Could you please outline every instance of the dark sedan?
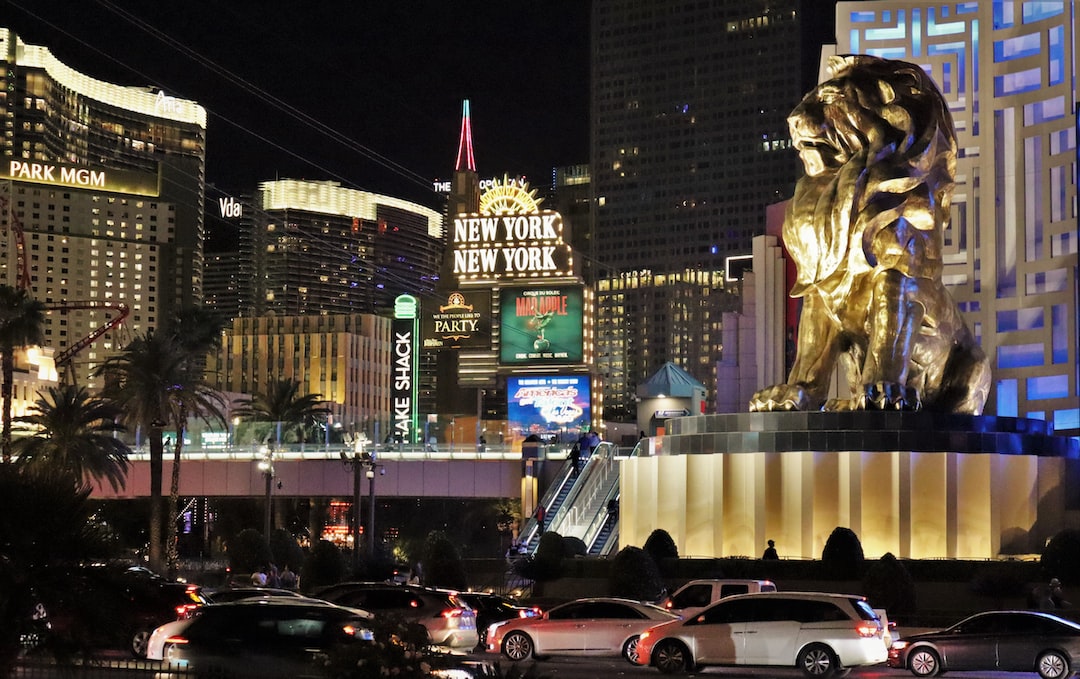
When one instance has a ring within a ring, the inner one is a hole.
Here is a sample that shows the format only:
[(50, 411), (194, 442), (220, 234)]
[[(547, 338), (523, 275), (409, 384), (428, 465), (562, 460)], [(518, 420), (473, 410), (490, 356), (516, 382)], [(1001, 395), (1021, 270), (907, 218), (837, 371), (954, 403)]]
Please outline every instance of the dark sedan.
[(907, 669), (919, 677), (930, 677), (950, 671), (1003, 671), (1036, 672), (1044, 679), (1063, 679), (1070, 676), (1080, 655), (1080, 624), (1048, 613), (1020, 610), (1016, 611), (995, 611), (976, 614), (944, 630), (911, 635), (892, 644), (887, 662), (889, 667)]

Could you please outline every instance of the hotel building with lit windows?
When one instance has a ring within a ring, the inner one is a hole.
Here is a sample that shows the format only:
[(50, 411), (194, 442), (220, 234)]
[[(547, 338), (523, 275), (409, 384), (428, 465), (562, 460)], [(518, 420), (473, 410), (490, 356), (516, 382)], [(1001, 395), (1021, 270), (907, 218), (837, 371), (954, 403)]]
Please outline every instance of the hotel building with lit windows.
[[(100, 81), (59, 61), (45, 46), (24, 44), (12, 31), (0, 28), (0, 114), (4, 122), (0, 176), (0, 196), (7, 204), (0, 217), (0, 283), (25, 288), (50, 310), (44, 331), (47, 345), (63, 356), (67, 351), (80, 384), (94, 387), (89, 377), (93, 367), (133, 335), (151, 329), (171, 310), (201, 301), (206, 110), (198, 104), (153, 88), (118, 85)], [(116, 317), (121, 303), (129, 314), (122, 324), (86, 344), (91, 333)], [(25, 256), (19, 257), (19, 238), (25, 243)]]
[(596, 370), (603, 377), (605, 410), (610, 418), (630, 422), (636, 415), (636, 387), (671, 360), (705, 385), (709, 410), (715, 408), (716, 362), (722, 358), (721, 315), (728, 307), (720, 301), (727, 257), (751, 253), (752, 238), (765, 234), (764, 206), (790, 196), (799, 173), (797, 157), (790, 145), (786, 116), (814, 81), (821, 41), (831, 42), (830, 2), (795, 0), (677, 0), (658, 4), (633, 0), (604, 0), (592, 4), (591, 179), (594, 194), (592, 236), (584, 254), (589, 281), (597, 285)]
[(261, 183), (255, 197), (245, 197), (240, 239), (240, 268), (243, 285), (239, 306), (240, 316), (328, 314), (391, 313), (396, 296), (408, 293), (419, 298), (432, 298), (442, 250), (443, 216), (435, 210), (401, 199), (340, 186), (337, 182), (285, 179)]

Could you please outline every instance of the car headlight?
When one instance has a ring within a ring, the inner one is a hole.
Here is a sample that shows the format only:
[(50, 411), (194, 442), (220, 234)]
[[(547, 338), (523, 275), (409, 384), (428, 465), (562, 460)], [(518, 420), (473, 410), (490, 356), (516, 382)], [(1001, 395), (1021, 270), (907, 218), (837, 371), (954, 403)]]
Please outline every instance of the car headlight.
[(903, 640), (897, 640), (892, 643), (891, 648), (897, 650), (902, 650), (908, 646), (908, 642)]

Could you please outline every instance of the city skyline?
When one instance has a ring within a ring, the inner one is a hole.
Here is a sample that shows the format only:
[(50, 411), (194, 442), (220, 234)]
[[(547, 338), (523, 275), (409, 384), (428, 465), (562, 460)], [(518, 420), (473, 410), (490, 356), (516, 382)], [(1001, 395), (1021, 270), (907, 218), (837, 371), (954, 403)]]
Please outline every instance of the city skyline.
[(207, 157), (208, 201), (254, 189), (259, 182), (279, 178), (340, 181), (344, 186), (398, 196), (435, 207), (438, 200), (431, 182), (450, 177), (456, 152), (462, 99), (471, 99), (477, 163), (481, 175), (524, 174), (533, 186), (548, 186), (552, 167), (588, 162), (588, 58), (589, 4), (566, 1), (536, 9), (523, 6), (486, 7), (480, 16), (443, 3), (423, 3), (419, 12), (395, 6), (329, 6), (300, 8), (284, 3), (187, 3), (182, 7), (102, 0), (88, 3), (75, 14), (64, 2), (12, 0), (4, 23), (27, 43), (47, 46), (61, 61), (90, 76), (118, 85), (159, 87), (171, 95), (196, 101), (208, 110)]

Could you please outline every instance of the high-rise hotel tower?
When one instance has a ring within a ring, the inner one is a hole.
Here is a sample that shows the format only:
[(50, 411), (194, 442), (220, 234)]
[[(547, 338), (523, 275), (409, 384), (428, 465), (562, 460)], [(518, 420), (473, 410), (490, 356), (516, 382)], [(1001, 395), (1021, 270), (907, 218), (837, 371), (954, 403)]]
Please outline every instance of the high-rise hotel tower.
[[(124, 339), (117, 327), (86, 346), (79, 346), (124, 304), (130, 313), (124, 324), (128, 332), (144, 332), (174, 309), (201, 301), (203, 264), (206, 110), (196, 103), (152, 87), (124, 86), (100, 81), (58, 60), (46, 46), (24, 44), (11, 30), (0, 28), (0, 113), (3, 123), (0, 193), (6, 208), (0, 215), (0, 283), (30, 289), (31, 295), (52, 309), (45, 329), (46, 343), (60, 351), (81, 347), (76, 369), (83, 384), (91, 368)], [(107, 310), (88, 309), (73, 302), (103, 302)]]

